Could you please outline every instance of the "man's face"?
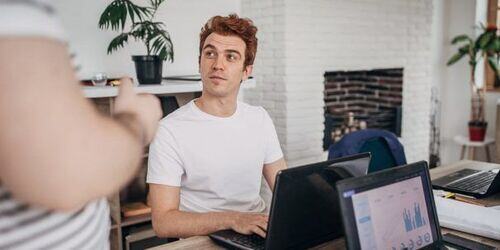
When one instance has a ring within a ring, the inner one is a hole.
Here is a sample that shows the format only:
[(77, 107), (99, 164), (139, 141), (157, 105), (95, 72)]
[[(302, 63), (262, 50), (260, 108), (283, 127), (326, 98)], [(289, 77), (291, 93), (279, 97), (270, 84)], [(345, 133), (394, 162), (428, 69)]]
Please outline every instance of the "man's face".
[(214, 97), (224, 97), (237, 96), (241, 80), (246, 80), (250, 74), (252, 69), (251, 65), (244, 67), (246, 45), (240, 37), (234, 36), (226, 36), (220, 35), (214, 32), (207, 37), (203, 45), (200, 62), (200, 72), (203, 83), (203, 92)]

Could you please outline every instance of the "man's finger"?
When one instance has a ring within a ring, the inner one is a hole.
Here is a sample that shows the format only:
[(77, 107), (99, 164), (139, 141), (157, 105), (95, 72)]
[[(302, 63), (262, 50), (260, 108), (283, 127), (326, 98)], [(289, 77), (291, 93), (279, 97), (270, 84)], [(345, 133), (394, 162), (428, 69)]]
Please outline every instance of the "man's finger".
[(268, 225), (267, 221), (264, 221), (260, 220), (262, 221), (258, 221), (257, 220), (256, 225), (262, 229), (262, 230), (267, 231), (267, 227)]
[(261, 221), (262, 220), (268, 221), (269, 216), (268, 215), (263, 213), (259, 213), (258, 215), (257, 213), (257, 219), (258, 217)]
[(132, 81), (128, 78), (121, 78), (120, 81), (121, 82), (119, 86), (119, 96), (127, 98), (136, 94), (134, 90)]
[(252, 227), (251, 231), (260, 236), (264, 238), (266, 237), (266, 232), (259, 227), (257, 226), (253, 226), (255, 227)]
[(269, 220), (269, 216), (265, 215), (264, 214), (263, 219), (267, 222)]

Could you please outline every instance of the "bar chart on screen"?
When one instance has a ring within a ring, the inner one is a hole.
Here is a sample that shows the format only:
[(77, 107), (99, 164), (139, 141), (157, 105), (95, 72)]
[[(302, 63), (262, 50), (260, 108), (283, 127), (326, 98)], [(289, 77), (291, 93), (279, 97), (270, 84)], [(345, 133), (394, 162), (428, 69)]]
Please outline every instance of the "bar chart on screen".
[(417, 249), (427, 245), (433, 241), (431, 232), (431, 228), (428, 222), (428, 211), (425, 200), (421, 177), (416, 177), (391, 184), (386, 186), (364, 192), (357, 193), (352, 196), (353, 205), (361, 248), (364, 249)]
[(403, 219), (405, 227), (406, 232), (409, 232), (413, 230), (421, 227), (425, 225), (426, 224), (425, 220), (422, 216), (421, 209), (420, 211), (420, 206), (418, 203), (414, 203), (413, 208), (413, 215), (411, 209), (405, 209), (403, 213)]

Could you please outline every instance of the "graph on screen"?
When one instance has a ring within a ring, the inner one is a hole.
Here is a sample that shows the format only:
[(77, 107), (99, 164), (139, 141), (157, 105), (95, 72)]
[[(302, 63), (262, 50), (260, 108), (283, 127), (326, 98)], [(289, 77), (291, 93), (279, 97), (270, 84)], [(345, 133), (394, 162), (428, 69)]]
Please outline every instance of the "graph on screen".
[(430, 244), (433, 240), (431, 236), (431, 229), (428, 218), (428, 211), (425, 200), (421, 177), (416, 177), (399, 182), (353, 195), (352, 199), (359, 239), (362, 249), (417, 249)]
[(418, 203), (414, 203), (413, 210), (413, 215), (411, 209), (405, 209), (403, 213), (403, 219), (406, 231), (407, 232), (409, 232), (413, 230), (421, 227), (425, 225), (426, 224), (425, 220), (422, 216), (421, 209), (420, 211), (420, 206)]

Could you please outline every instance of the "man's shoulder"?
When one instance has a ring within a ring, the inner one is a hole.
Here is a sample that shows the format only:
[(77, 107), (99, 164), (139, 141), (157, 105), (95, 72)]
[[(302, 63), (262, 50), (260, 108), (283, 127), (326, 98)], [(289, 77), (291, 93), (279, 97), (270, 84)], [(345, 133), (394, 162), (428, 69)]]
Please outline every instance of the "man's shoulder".
[(184, 120), (190, 115), (191, 111), (191, 106), (190, 108), (191, 103), (188, 103), (180, 107), (160, 120), (160, 126), (168, 125), (169, 126), (173, 124), (175, 124)]
[(267, 111), (261, 106), (252, 105), (244, 102), (238, 102), (238, 104), (241, 108), (241, 109), (244, 113), (261, 116), (267, 114)]

